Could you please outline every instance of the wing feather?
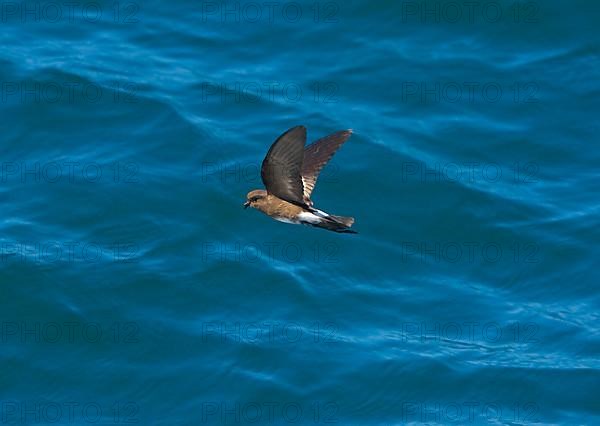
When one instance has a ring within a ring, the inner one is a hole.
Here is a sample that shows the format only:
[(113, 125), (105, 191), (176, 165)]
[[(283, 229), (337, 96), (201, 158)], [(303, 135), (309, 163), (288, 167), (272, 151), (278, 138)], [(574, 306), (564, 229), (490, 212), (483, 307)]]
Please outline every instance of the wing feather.
[(276, 140), (270, 148), (262, 164), (261, 175), (264, 184), (268, 192), (284, 200), (294, 204), (306, 207), (304, 200), (304, 189), (301, 174), (304, 155), (304, 148), (306, 140), (306, 128), (303, 126), (297, 126), (287, 131)]
[(304, 199), (307, 204), (312, 205), (310, 198), (312, 192), (316, 184), (319, 174), (323, 168), (329, 161), (338, 149), (349, 139), (352, 134), (352, 130), (343, 130), (335, 133), (318, 140), (305, 148), (302, 168), (301, 173), (304, 190)]

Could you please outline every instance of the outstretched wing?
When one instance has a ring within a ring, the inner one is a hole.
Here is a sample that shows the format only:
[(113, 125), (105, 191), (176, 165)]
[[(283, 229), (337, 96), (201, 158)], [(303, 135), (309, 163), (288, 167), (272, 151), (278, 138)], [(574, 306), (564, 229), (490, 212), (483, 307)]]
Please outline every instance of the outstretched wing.
[(269, 150), (262, 164), (261, 173), (262, 180), (268, 192), (284, 200), (294, 204), (306, 207), (304, 200), (304, 189), (301, 174), (303, 158), (304, 158), (304, 147), (306, 140), (306, 128), (303, 126), (297, 126), (287, 131), (278, 138), (273, 144)]
[(352, 134), (352, 130), (343, 130), (330, 135), (316, 141), (305, 149), (303, 163), (301, 173), (304, 190), (304, 199), (309, 204), (313, 204), (309, 201), (312, 192), (315, 186), (320, 172), (332, 157), (342, 144), (346, 142)]

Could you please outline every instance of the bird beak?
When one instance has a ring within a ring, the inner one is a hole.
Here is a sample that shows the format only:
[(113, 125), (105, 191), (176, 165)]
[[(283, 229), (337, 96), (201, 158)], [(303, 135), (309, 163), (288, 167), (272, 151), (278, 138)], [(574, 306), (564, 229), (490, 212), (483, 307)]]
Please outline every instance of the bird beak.
[(243, 204), (244, 208), (245, 209), (246, 209), (250, 206), (250, 202), (248, 201), (247, 201)]

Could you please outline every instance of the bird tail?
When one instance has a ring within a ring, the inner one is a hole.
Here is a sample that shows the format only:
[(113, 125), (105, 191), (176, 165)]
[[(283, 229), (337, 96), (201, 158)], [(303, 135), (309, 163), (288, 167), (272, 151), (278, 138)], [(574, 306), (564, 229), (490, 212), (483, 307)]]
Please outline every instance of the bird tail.
[(314, 224), (309, 224), (312, 226), (325, 229), (333, 232), (342, 233), (357, 234), (357, 232), (347, 227), (342, 224), (332, 220), (331, 221), (327, 220), (322, 221)]
[(312, 208), (311, 212), (322, 219), (322, 220), (317, 223), (310, 224), (314, 226), (322, 228), (332, 231), (340, 233), (349, 233), (355, 234), (359, 233), (350, 229), (350, 228), (354, 223), (354, 218), (341, 216), (331, 215), (320, 210)]
[(339, 233), (345, 233), (356, 234), (358, 233), (350, 228), (354, 222), (354, 218), (348, 217), (329, 215), (326, 220), (322, 221), (320, 227)]
[(355, 221), (353, 217), (347, 217), (341, 216), (329, 215), (329, 219), (330, 218), (339, 223), (344, 225), (346, 227), (350, 227), (354, 224), (354, 220)]

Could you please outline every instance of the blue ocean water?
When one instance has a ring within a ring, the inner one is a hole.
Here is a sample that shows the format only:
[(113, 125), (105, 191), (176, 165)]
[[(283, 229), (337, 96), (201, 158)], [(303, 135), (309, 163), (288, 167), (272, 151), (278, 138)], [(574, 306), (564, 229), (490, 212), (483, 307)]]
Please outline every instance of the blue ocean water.
[[(0, 424), (324, 424), (363, 425), (432, 424), (599, 424), (600, 418), (598, 251), (600, 5), (586, 1), (477, 1), (149, 2), (0, 2), (1, 175)], [(316, 207), (334, 214), (355, 216), (357, 236), (279, 223), (242, 206), (248, 191), (262, 187), (258, 168), (269, 146), (285, 129), (302, 124), (308, 127), (309, 142), (340, 129), (353, 128), (355, 133), (323, 172), (313, 196)]]

